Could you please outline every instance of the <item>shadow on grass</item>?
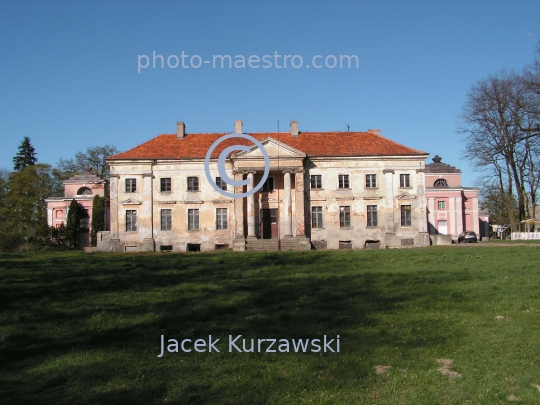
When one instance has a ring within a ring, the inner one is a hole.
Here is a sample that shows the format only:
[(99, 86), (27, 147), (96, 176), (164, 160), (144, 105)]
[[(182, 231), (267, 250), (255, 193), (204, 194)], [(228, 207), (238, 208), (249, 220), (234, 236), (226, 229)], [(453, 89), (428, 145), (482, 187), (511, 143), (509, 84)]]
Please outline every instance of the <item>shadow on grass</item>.
[[(415, 326), (425, 332), (404, 336), (402, 330), (389, 328), (381, 319), (386, 315), (402, 311), (411, 300), (437, 301), (445, 286), (432, 287), (443, 275), (438, 272), (426, 272), (426, 284), (407, 273), (370, 271), (384, 266), (384, 256), (308, 252), (298, 253), (147, 255), (47, 255), (0, 257), (0, 331), (0, 392), (5, 404), (23, 404), (230, 403), (279, 403), (274, 397), (280, 393), (298, 395), (304, 390), (321, 391), (362, 384), (371, 371), (371, 364), (358, 359), (368, 359), (373, 352), (388, 346), (409, 348), (445, 344), (449, 331), (439, 331), (429, 320), (415, 319)], [(241, 335), (246, 338), (304, 339), (341, 336), (341, 353), (284, 353), (268, 354), (227, 353), (227, 335)], [(158, 359), (161, 334), (171, 339), (219, 337), (221, 353), (172, 353)]]

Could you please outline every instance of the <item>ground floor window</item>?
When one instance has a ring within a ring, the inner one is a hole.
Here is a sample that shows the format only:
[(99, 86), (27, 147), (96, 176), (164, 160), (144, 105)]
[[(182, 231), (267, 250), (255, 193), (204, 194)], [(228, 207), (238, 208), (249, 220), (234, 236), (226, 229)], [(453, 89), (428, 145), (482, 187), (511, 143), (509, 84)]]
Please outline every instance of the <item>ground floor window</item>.
[(199, 209), (188, 209), (188, 230), (199, 230)]
[(126, 227), (126, 231), (129, 232), (133, 232), (137, 231), (137, 211), (135, 210), (126, 210), (125, 219)]
[(340, 209), (340, 227), (344, 228), (349, 227), (350, 227), (350, 206), (341, 206)]
[(164, 231), (170, 231), (172, 226), (172, 210), (170, 209), (162, 209), (161, 212), (161, 230)]
[(401, 208), (401, 226), (410, 226), (411, 224), (411, 205), (402, 205)]
[(376, 227), (377, 225), (377, 206), (375, 205), (368, 205), (367, 208), (367, 226), (370, 227)]
[(227, 229), (227, 225), (228, 209), (226, 208), (217, 208), (216, 211), (216, 229)]
[(312, 207), (312, 228), (323, 228), (323, 208), (322, 206), (318, 206), (316, 207)]

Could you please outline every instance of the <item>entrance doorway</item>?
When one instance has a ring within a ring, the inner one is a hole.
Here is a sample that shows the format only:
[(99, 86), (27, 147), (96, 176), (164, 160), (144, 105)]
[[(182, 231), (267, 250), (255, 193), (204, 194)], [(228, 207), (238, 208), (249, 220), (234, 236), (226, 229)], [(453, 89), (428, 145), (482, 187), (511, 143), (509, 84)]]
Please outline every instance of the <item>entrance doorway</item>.
[(438, 230), (439, 234), (447, 235), (448, 232), (447, 227), (447, 221), (445, 220), (443, 221), (438, 221)]
[(261, 230), (260, 234), (263, 239), (271, 239), (278, 238), (278, 210), (273, 208), (271, 209), (261, 209), (261, 220), (260, 222), (261, 226)]

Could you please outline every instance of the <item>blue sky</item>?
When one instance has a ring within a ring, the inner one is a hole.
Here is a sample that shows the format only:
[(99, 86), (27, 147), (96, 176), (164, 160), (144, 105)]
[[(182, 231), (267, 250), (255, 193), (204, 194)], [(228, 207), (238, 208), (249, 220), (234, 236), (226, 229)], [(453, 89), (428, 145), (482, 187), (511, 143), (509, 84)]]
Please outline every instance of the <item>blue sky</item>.
[[(243, 119), (245, 131), (275, 131), (279, 119), (281, 130), (286, 131), (292, 118), (298, 120), (300, 129), (305, 131), (362, 130), (378, 127), (387, 138), (443, 157), (443, 161), (462, 168), (464, 185), (471, 185), (476, 177), (466, 161), (459, 160), (463, 143), (455, 128), (468, 90), (476, 81), (503, 70), (519, 70), (533, 61), (540, 32), (540, 1), (214, 1), (0, 1), (0, 168), (12, 168), (12, 159), (23, 136), (30, 136), (40, 162), (53, 164), (91, 146), (112, 144), (125, 151), (162, 133), (175, 133), (177, 121), (185, 121), (187, 132), (211, 132), (232, 131), (234, 120)], [(138, 54), (151, 56), (154, 51), (162, 56), (200, 55), (203, 60), (211, 60), (213, 54), (245, 55), (300, 55), (307, 66), (314, 55), (358, 55), (359, 68), (272, 68), (216, 69), (204, 64), (199, 68), (147, 68), (138, 73)]]

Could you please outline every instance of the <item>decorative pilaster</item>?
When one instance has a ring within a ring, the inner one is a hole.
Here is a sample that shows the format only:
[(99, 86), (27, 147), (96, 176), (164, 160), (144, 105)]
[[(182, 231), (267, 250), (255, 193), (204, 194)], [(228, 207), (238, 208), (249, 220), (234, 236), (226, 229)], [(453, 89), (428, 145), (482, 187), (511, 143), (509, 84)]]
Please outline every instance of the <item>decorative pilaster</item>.
[(110, 232), (111, 236), (110, 241), (110, 250), (114, 252), (119, 252), (120, 250), (118, 222), (118, 191), (119, 175), (111, 174), (110, 177)]
[(385, 178), (386, 214), (386, 233), (395, 233), (394, 212), (394, 197), (393, 178), (394, 170), (383, 170)]
[[(248, 233), (247, 238), (256, 238), (255, 229), (255, 197), (253, 193), (247, 197), (247, 217)], [(249, 182), (247, 186), (247, 191), (249, 192), (253, 189), (254, 185), (254, 173), (256, 173), (252, 171), (248, 172), (248, 176)]]
[(464, 223), (463, 214), (463, 210), (464, 210), (462, 197), (456, 197), (455, 200), (455, 209), (454, 207), (456, 214), (456, 236), (459, 236), (463, 231), (463, 221)]
[(291, 195), (292, 197), (291, 175), (291, 171), (288, 170), (283, 172), (284, 174), (284, 186), (285, 190), (284, 203), (284, 212), (285, 238), (289, 237), (293, 237), (292, 226), (292, 200)]
[(426, 212), (427, 206), (426, 208), (425, 179), (425, 169), (417, 169), (418, 179), (418, 184), (417, 189), (419, 209), (419, 220), (418, 229), (420, 233), (428, 232), (427, 217)]
[(143, 240), (142, 251), (155, 251), (153, 233), (153, 175), (151, 172), (142, 174), (143, 180), (143, 198), (141, 210), (142, 212), (140, 231), (141, 236)]

